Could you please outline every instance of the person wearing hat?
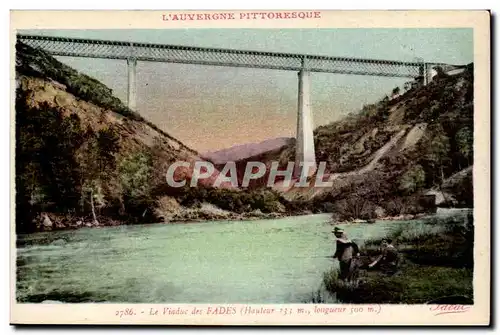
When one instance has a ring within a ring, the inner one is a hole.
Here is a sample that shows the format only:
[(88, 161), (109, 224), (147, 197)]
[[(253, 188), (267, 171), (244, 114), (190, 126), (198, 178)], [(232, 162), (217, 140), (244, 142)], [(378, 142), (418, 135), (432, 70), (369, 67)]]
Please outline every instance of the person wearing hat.
[(332, 232), (337, 237), (336, 244), (336, 251), (333, 257), (339, 259), (340, 270), (340, 274), (339, 279), (344, 280), (351, 280), (356, 267), (356, 263), (353, 257), (359, 257), (359, 248), (357, 244), (350, 240), (348, 238), (343, 229), (336, 226)]
[(368, 267), (371, 269), (378, 268), (389, 274), (397, 271), (399, 260), (399, 254), (397, 250), (392, 243), (392, 239), (386, 238), (381, 241), (381, 253)]

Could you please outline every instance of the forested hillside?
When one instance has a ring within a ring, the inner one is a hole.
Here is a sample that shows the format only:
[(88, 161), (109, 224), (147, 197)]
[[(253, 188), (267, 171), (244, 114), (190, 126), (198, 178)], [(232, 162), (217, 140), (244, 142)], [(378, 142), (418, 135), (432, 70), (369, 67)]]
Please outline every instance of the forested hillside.
[[(15, 114), (16, 146), (15, 152), (16, 170), (16, 227), (18, 232), (24, 232), (106, 225), (231, 217), (235, 215), (210, 205), (221, 207), (226, 210), (271, 212), (266, 201), (259, 200), (264, 196), (278, 202), (279, 195), (271, 191), (257, 191), (246, 195), (239, 200), (237, 208), (232, 203), (221, 199), (240, 199), (240, 191), (224, 184), (217, 188), (211, 187), (218, 174), (217, 169), (211, 178), (201, 179), (199, 185), (205, 192), (188, 188), (172, 190), (165, 186), (167, 169), (174, 161), (186, 161), (192, 163), (201, 159), (196, 152), (126, 107), (120, 100), (114, 97), (110, 89), (98, 81), (73, 69), (40, 50), (18, 43), (16, 55), (16, 95)], [(177, 168), (174, 179), (190, 181), (192, 173), (192, 168)]]
[[(327, 171), (334, 179), (334, 187), (330, 189), (291, 189), (288, 193), (291, 198), (314, 201), (312, 208), (324, 208), (344, 214), (340, 216), (369, 217), (376, 216), (375, 211), (395, 215), (405, 212), (417, 212), (415, 197), (426, 194), (438, 194), (440, 205), (449, 206), (472, 206), (473, 197), (472, 188), (473, 142), (473, 65), (469, 64), (462, 73), (450, 76), (441, 71), (428, 85), (409, 89), (391, 99), (387, 96), (377, 103), (365, 106), (362, 110), (334, 123), (317, 128), (314, 133), (317, 162), (326, 161)], [(293, 158), (294, 147), (289, 147), (279, 154), (283, 164)], [(454, 183), (448, 182), (451, 177)], [(398, 87), (394, 91), (399, 93)]]
[[(313, 212), (332, 212), (338, 219), (369, 218), (421, 212), (420, 200), (422, 195), (433, 195), (443, 206), (472, 206), (473, 126), (473, 65), (469, 65), (462, 73), (451, 76), (441, 73), (427, 86), (409, 89), (391, 99), (387, 97), (337, 122), (317, 128), (314, 133), (317, 161), (327, 162), (327, 172), (334, 180), (333, 188), (266, 188), (263, 180), (252, 181), (250, 189), (239, 190), (226, 183), (218, 187), (212, 187), (219, 170), (195, 188), (189, 187), (174, 189), (166, 185), (166, 171), (173, 162), (203, 160), (198, 153), (128, 108), (102, 83), (67, 66), (42, 51), (18, 43), (16, 57), (15, 155), (16, 167), (16, 228), (21, 232), (131, 223), (220, 219), (239, 219), (245, 217), (271, 217)], [(247, 159), (260, 160), (268, 166), (272, 160), (279, 160), (282, 167), (294, 159), (294, 140), (286, 146), (236, 162), (240, 182)], [(178, 168), (174, 179), (190, 181), (192, 168)]]

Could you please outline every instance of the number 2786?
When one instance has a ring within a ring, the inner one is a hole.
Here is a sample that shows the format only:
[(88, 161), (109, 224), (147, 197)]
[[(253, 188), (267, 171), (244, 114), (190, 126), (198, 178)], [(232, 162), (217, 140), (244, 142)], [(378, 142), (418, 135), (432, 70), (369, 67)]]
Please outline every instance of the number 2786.
[(135, 315), (135, 313), (133, 309), (131, 308), (127, 308), (123, 310), (118, 310), (115, 312), (115, 316), (121, 317), (126, 316)]

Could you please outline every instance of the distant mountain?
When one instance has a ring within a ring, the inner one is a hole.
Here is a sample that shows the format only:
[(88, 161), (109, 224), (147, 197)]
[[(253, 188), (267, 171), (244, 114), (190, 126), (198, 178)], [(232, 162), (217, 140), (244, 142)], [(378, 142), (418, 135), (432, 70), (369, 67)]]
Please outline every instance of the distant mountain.
[(248, 143), (234, 146), (217, 151), (204, 153), (202, 156), (216, 164), (223, 164), (229, 161), (241, 161), (251, 157), (258, 156), (269, 151), (274, 151), (290, 144), (293, 138), (283, 137), (269, 139), (258, 143)]

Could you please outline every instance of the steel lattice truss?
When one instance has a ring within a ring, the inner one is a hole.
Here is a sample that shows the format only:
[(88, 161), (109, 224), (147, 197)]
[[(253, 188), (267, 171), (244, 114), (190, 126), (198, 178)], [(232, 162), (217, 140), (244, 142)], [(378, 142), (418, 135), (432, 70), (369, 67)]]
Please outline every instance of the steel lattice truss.
[(52, 55), (59, 56), (100, 58), (111, 59), (135, 59), (141, 61), (163, 62), (220, 66), (258, 68), (299, 71), (303, 69), (312, 72), (319, 72), (362, 75), (417, 78), (423, 76), (426, 64), (422, 62), (407, 62), (395, 61), (321, 56), (298, 54), (251, 51), (192, 47), (156, 44), (86, 39), (36, 36), (32, 35), (17, 35), (18, 40), (32, 47), (40, 48)]

